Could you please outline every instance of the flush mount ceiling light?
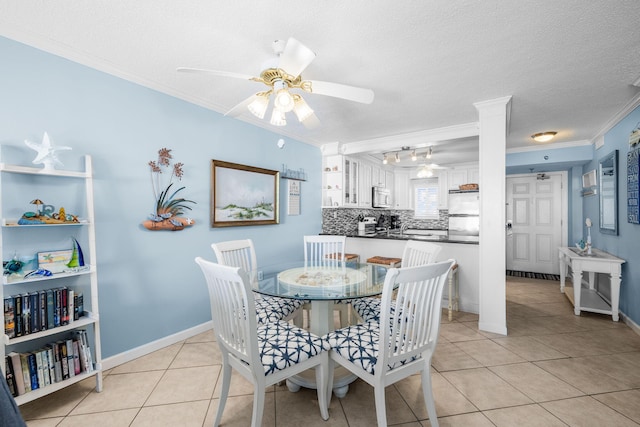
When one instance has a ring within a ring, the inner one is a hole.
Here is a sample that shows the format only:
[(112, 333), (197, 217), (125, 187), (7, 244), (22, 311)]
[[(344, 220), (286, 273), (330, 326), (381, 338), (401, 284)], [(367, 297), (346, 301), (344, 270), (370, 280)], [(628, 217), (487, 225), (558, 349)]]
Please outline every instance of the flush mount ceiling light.
[(554, 138), (557, 133), (558, 132), (552, 131), (547, 131), (545, 132), (537, 133), (530, 136), (537, 142), (547, 142)]
[(247, 80), (264, 84), (269, 87), (268, 91), (255, 93), (228, 111), (225, 116), (235, 117), (248, 110), (258, 118), (263, 119), (268, 107), (269, 100), (273, 94), (273, 111), (270, 123), (276, 126), (286, 126), (286, 113), (294, 111), (299, 121), (307, 128), (314, 128), (319, 123), (313, 111), (302, 98), (299, 94), (292, 92), (298, 90), (308, 94), (316, 94), (339, 98), (366, 104), (372, 104), (374, 97), (374, 92), (370, 89), (323, 81), (309, 80), (304, 80), (300, 74), (307, 68), (315, 58), (316, 54), (294, 38), (290, 38), (286, 41), (276, 40), (273, 44), (274, 57), (262, 65), (262, 70), (259, 76), (247, 75), (233, 72), (195, 68), (178, 67), (177, 72), (205, 73), (221, 77), (227, 77)]

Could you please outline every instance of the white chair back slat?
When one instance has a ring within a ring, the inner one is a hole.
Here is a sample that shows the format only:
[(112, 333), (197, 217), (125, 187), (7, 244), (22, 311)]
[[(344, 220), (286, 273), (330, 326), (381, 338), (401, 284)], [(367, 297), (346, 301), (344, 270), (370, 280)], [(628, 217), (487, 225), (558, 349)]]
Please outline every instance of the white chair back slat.
[[(385, 367), (404, 360), (419, 356), (423, 353), (434, 349), (437, 343), (440, 321), (440, 306), (444, 285), (454, 261), (448, 261), (420, 266), (388, 270), (383, 290), (381, 312), (380, 325), (388, 325), (380, 329), (380, 354), (375, 368), (376, 372), (386, 372)], [(395, 310), (390, 309), (394, 287), (397, 293)]]
[(315, 236), (304, 236), (304, 255), (305, 267), (346, 268), (345, 257), (346, 236), (313, 235)]
[(247, 274), (252, 284), (256, 282), (257, 278), (257, 260), (253, 243), (251, 239), (245, 239), (241, 240), (237, 240), (214, 243), (211, 246), (215, 254), (219, 264), (224, 265), (238, 267), (242, 268)]
[(428, 264), (436, 262), (438, 256), (442, 249), (440, 245), (430, 242), (409, 240), (405, 245), (402, 257), (401, 267), (411, 267)]
[(253, 367), (261, 366), (255, 334), (257, 327), (257, 322), (255, 314), (255, 301), (245, 272), (239, 267), (226, 266), (207, 261), (199, 257), (195, 259), (205, 275), (209, 293), (213, 324), (217, 339), (223, 343), (230, 353), (235, 357), (246, 362)]

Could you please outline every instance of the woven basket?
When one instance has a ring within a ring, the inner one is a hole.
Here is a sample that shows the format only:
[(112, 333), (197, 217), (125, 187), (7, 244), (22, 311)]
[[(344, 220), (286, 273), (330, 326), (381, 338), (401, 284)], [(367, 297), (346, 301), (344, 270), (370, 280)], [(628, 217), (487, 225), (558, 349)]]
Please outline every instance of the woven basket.
[(475, 183), (468, 183), (470, 184), (465, 184), (459, 185), (459, 189), (462, 190), (477, 190), (479, 189), (479, 185)]

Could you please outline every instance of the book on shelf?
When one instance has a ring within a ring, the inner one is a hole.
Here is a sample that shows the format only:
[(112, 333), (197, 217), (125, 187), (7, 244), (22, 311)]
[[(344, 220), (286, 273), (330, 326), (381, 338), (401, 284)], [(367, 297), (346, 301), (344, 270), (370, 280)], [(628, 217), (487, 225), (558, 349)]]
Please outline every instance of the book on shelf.
[[(33, 352), (35, 357), (36, 369), (36, 370), (38, 385), (40, 388), (45, 386), (46, 383), (44, 379), (44, 367), (42, 357), (42, 352), (41, 350), (37, 350)], [(33, 384), (32, 387), (33, 389)]]
[(53, 290), (49, 289), (47, 290), (46, 290), (47, 312), (47, 329), (50, 329), (54, 327), (54, 294)]
[(43, 331), (47, 329), (47, 300), (46, 289), (38, 291), (39, 300), (40, 322), (40, 331)]
[(13, 397), (18, 395), (17, 387), (15, 379), (15, 375), (11, 361), (10, 356), (5, 356), (5, 378), (10, 392)]
[(22, 306), (23, 330), (23, 334), (27, 334), (31, 333), (31, 322), (30, 317), (31, 313), (30, 302), (30, 297), (28, 293), (24, 293), (22, 296)]
[(31, 379), (29, 371), (28, 354), (26, 353), (21, 353), (19, 354), (21, 366), (21, 371), (23, 374), (23, 380), (25, 388), (25, 392), (31, 391)]
[(9, 338), (15, 337), (15, 311), (14, 307), (15, 301), (12, 296), (4, 298), (4, 327), (5, 335)]
[(36, 354), (32, 352), (27, 354), (27, 358), (29, 378), (30, 382), (31, 391), (35, 390), (39, 388), (38, 378), (38, 374), (36, 358)]
[(61, 290), (61, 319), (60, 324), (62, 325), (66, 325), (69, 323), (68, 302), (68, 290), (66, 287), (62, 287)]
[(70, 377), (66, 343), (65, 341), (58, 341), (59, 352), (60, 356), (59, 357), (61, 366), (62, 378), (64, 380)]
[(65, 378), (63, 378), (61, 359), (60, 343), (56, 342), (52, 344), (52, 348), (54, 363), (54, 375), (57, 382), (61, 381)]
[(30, 333), (37, 333), (40, 329), (40, 316), (39, 303), (40, 301), (38, 292), (29, 292), (30, 304), (30, 314), (31, 326)]
[(15, 337), (21, 337), (24, 333), (23, 319), (22, 310), (22, 295), (13, 295), (14, 303), (14, 311), (15, 333)]
[(74, 362), (73, 345), (73, 340), (68, 338), (65, 342), (66, 346), (66, 351), (69, 377), (73, 377), (76, 375), (75, 370)]
[(74, 292), (72, 289), (68, 289), (68, 295), (67, 299), (68, 305), (67, 311), (68, 323), (72, 323), (75, 319), (74, 318)]
[(50, 345), (45, 346), (45, 352), (47, 363), (48, 373), (50, 381), (50, 384), (54, 384), (57, 380), (55, 375), (54, 362), (55, 364), (52, 348), (53, 347), (49, 344)]
[(75, 305), (76, 306), (76, 310), (78, 314), (78, 318), (84, 316), (84, 311), (83, 294), (84, 293), (80, 292), (76, 294), (77, 296), (77, 301)]
[(7, 356), (10, 361), (14, 375), (14, 379), (16, 384), (17, 395), (21, 395), (26, 392), (25, 388), (24, 377), (20, 356), (17, 352), (10, 352)]

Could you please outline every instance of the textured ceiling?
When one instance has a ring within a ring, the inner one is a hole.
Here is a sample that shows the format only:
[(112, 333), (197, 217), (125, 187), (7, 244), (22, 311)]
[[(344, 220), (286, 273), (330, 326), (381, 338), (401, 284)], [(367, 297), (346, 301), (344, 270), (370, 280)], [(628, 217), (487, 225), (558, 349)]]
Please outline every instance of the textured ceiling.
[[(300, 125), (290, 112), (287, 127), (276, 128), (246, 112), (237, 118), (313, 145), (337, 142), (358, 147), (357, 151), (385, 151), (407, 145), (443, 144), (434, 130), (476, 123), (478, 119), (474, 103), (512, 95), (508, 149), (525, 149), (534, 145), (530, 134), (553, 129), (559, 133), (553, 143), (585, 143), (599, 136), (605, 125), (638, 95), (640, 72), (640, 0), (574, 0), (508, 1), (504, 0), (428, 1), (314, 1), (300, 0), (232, 1), (104, 0), (14, 1), (0, 0), (0, 34), (5, 36), (223, 113), (265, 86), (259, 83), (229, 78), (175, 72), (178, 66), (208, 68), (258, 76), (262, 63), (272, 57), (272, 40), (294, 37), (318, 54), (301, 76), (313, 79), (371, 88), (375, 93), (374, 103), (367, 105), (310, 93), (304, 96), (322, 124), (311, 131)], [(457, 161), (473, 160), (466, 138)]]

